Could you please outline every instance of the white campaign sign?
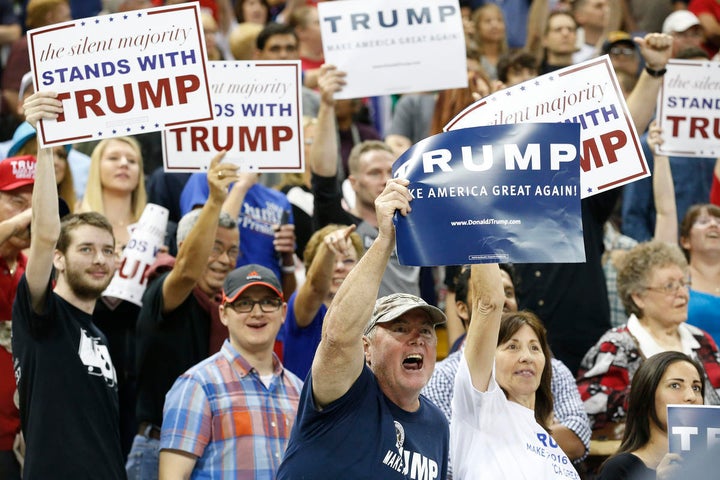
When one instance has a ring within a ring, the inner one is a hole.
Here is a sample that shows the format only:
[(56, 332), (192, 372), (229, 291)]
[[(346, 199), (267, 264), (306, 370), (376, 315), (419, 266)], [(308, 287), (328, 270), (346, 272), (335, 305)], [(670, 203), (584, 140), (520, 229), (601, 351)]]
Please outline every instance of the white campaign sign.
[(211, 122), (204, 122), (171, 128), (163, 132), (164, 170), (177, 172), (206, 171), (210, 160), (216, 151), (227, 150), (224, 161), (237, 164), (242, 171), (275, 172), (304, 171), (304, 158), (301, 99), (301, 66), (299, 61), (257, 61), (253, 62), (227, 61), (208, 62), (208, 74), (212, 95), (215, 119)]
[(467, 87), (467, 81), (465, 39), (458, 0), (345, 0), (318, 3), (318, 9), (325, 62), (347, 73), (347, 85), (334, 97), (342, 99)]
[(659, 125), (663, 131), (663, 144), (659, 146), (658, 153), (669, 156), (698, 157), (720, 157), (720, 62), (712, 61), (682, 60), (670, 60), (667, 66), (667, 72), (663, 79), (663, 85), (659, 95), (657, 108)]
[(199, 19), (199, 5), (194, 3), (99, 16), (57, 24), (28, 31), (28, 40), (33, 80), (36, 90), (55, 91), (63, 102), (63, 112), (57, 120), (43, 120), (39, 122), (39, 141), (43, 147), (155, 131), (192, 122), (212, 119), (212, 106), (207, 78), (204, 36)]
[(647, 177), (650, 173), (632, 120), (608, 56), (600, 57), (553, 72), (497, 92), (472, 104), (443, 127), (446, 131), (477, 126), (538, 122), (572, 122), (581, 124), (581, 144), (580, 179), (583, 198)]
[(163, 245), (169, 214), (168, 209), (148, 202), (139, 220), (131, 234), (131, 238), (123, 251), (120, 265), (116, 271), (110, 284), (103, 293), (103, 296), (119, 298), (133, 303), (142, 307), (142, 297), (148, 284), (144, 274), (153, 264), (159, 250)]

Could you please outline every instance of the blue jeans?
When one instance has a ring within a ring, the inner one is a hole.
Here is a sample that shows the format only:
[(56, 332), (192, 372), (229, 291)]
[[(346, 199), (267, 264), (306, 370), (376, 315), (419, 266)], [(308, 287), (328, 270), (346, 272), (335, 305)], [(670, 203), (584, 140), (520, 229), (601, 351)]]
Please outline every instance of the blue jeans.
[(150, 438), (147, 436), (138, 434), (134, 437), (131, 449), (128, 455), (126, 469), (128, 480), (158, 480), (158, 470), (159, 450), (160, 444), (159, 440)]

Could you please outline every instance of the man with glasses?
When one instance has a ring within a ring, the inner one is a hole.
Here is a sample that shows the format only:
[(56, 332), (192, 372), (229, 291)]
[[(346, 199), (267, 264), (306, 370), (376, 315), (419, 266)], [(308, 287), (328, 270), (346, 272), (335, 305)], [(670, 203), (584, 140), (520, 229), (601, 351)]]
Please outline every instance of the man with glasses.
[(206, 178), (209, 195), (202, 208), (188, 213), (179, 221), (177, 235), (178, 253), (177, 260), (165, 262), (164, 268), (174, 265), (171, 270), (151, 280), (144, 295), (137, 325), (137, 347), (136, 359), (138, 378), (136, 416), (139, 426), (128, 459), (126, 467), (129, 479), (157, 479), (160, 430), (165, 395), (180, 374), (219, 350), (228, 333), (219, 317), (219, 301), (225, 277), (234, 269), (239, 251), (239, 232), (235, 220), (221, 209), (228, 195), (228, 184), (238, 181), (237, 165), (220, 162), (224, 154), (218, 154), (211, 163)]
[(601, 50), (601, 54), (609, 54), (614, 70), (624, 72), (636, 80), (640, 74), (641, 59), (640, 52), (631, 35), (623, 31), (611, 31), (608, 35)]
[(220, 318), (229, 331), (229, 339), (224, 342), (221, 351), (195, 366), (179, 377), (166, 397), (162, 430), (159, 474), (161, 478), (173, 479), (193, 476), (237, 479), (274, 478), (288, 440), (299, 402), (302, 381), (284, 367), (273, 351), (274, 341), (284, 321), (287, 308), (278, 278), (268, 269), (255, 263), (237, 269), (230, 273), (224, 282)]

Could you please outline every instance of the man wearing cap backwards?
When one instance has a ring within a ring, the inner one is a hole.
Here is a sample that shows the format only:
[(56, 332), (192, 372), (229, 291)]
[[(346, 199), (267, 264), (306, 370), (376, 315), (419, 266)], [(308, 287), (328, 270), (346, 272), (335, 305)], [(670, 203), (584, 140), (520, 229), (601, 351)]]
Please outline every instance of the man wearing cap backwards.
[(238, 268), (229, 274), (224, 283), (220, 318), (229, 331), (229, 338), (223, 345), (222, 350), (181, 375), (168, 393), (165, 402), (162, 430), (159, 475), (161, 479), (171, 480), (193, 476), (219, 479), (248, 480), (274, 478), (286, 446), (295, 418), (303, 382), (284, 367), (273, 351), (276, 336), (284, 321), (287, 305), (283, 300), (281, 285), (272, 271), (256, 263)]
[(31, 217), (32, 193), (35, 171), (35, 159), (32, 155), (19, 158), (8, 158), (0, 161), (0, 478), (11, 480), (20, 479), (20, 468), (13, 452), (13, 443), (20, 428), (20, 414), (14, 399), (16, 385), (13, 370), (11, 338), (11, 313), (18, 283), (25, 270), (27, 258), (21, 251), (29, 246), (29, 229)]
[[(67, 216), (60, 222), (52, 149), (39, 149), (37, 158), (31, 226), (32, 236), (25, 272), (19, 283), (12, 313), (12, 344), (19, 399), (22, 429), (26, 443), (23, 476), (29, 479), (121, 479), (125, 477), (118, 425), (119, 421), (117, 379), (104, 336), (93, 322), (92, 314), (97, 300), (110, 282), (115, 269), (115, 245), (112, 227), (104, 216), (93, 212)], [(54, 119), (62, 109), (62, 103), (49, 93), (36, 93), (25, 102), (27, 119), (33, 126), (39, 118)]]
[(417, 297), (407, 294), (392, 294), (375, 301), (383, 274), (395, 244), (395, 230), (392, 219), (395, 212), (405, 215), (410, 211), (408, 180), (392, 178), (375, 201), (379, 233), (376, 239), (341, 285), (326, 315), (321, 339), (307, 380), (303, 388), (298, 414), (284, 459), (278, 472), (278, 479), (372, 478), (393, 479), (446, 479), (449, 432), (443, 413), (419, 393), (432, 374), (435, 363), (437, 339), (434, 326), (445, 321), (444, 313)]

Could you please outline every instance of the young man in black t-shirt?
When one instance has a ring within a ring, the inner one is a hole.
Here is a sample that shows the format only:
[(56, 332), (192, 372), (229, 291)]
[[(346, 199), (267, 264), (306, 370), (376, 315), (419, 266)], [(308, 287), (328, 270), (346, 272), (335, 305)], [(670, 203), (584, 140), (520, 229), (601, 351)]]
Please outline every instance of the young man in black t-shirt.
[[(104, 216), (91, 212), (68, 216), (60, 224), (52, 150), (39, 148), (33, 197), (32, 236), (25, 274), (20, 282), (13, 310), (13, 348), (15, 372), (20, 399), (21, 423), (26, 442), (24, 478), (125, 479), (118, 427), (118, 404), (116, 376), (104, 337), (92, 321), (92, 314), (97, 300), (110, 282), (115, 269), (114, 237), (112, 227)], [(27, 119), (33, 125), (41, 118), (56, 118), (63, 106), (54, 93), (36, 93), (25, 102)], [(56, 286), (52, 287), (53, 267), (57, 273)]]

